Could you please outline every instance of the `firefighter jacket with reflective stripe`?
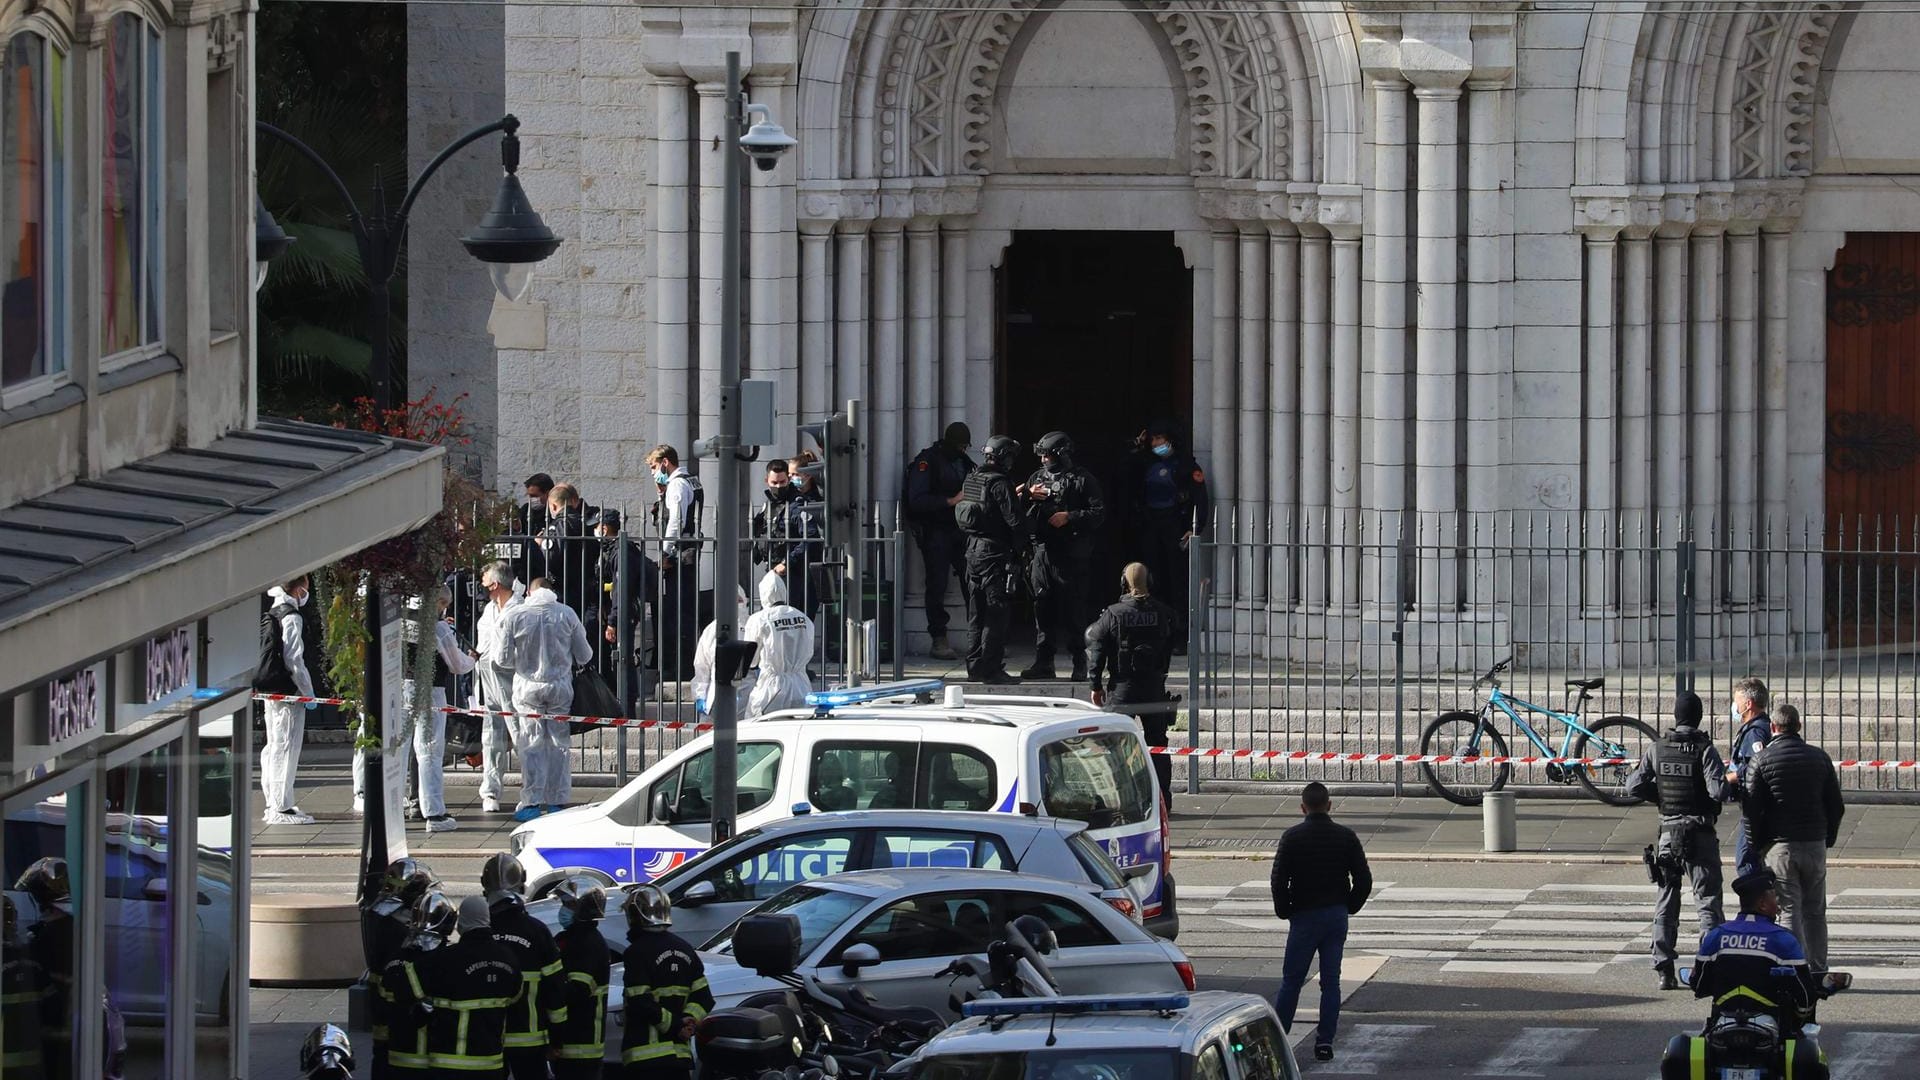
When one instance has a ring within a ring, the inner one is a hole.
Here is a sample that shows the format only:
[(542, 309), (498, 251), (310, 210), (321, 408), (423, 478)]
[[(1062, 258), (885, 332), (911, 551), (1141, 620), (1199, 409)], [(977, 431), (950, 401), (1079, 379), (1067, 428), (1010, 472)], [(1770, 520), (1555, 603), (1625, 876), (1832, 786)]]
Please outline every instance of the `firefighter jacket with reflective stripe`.
[(428, 1001), (415, 963), (445, 945), (430, 950), (410, 943), (378, 974), (373, 1017), (375, 1033), (380, 1033), (389, 1068), (426, 1071), (430, 1066), (424, 1005)]
[(491, 909), (491, 927), (499, 942), (510, 950), (525, 983), (526, 992), (507, 1017), (505, 1043), (506, 1047), (542, 1047), (548, 1045), (548, 1028), (568, 1018), (560, 954), (547, 927), (527, 912), (522, 902), (516, 898), (495, 903)]
[(22, 949), (8, 943), (0, 960), (0, 1074), (34, 1077), (39, 1075), (43, 1065), (42, 1011), (56, 990), (45, 969)]
[(487, 927), (462, 931), (459, 942), (427, 953), (412, 964), (432, 1011), (427, 1020), (429, 1061), (435, 1073), (497, 1072), (505, 1068), (504, 1039), (507, 1015), (525, 994), (525, 984), (511, 950)]
[[(372, 923), (372, 959), (368, 980), (369, 999), (378, 1003), (383, 997), (383, 983), (386, 972), (392, 961), (400, 955), (408, 937), (407, 909), (396, 900), (383, 900), (374, 904), (370, 910), (372, 914), (378, 916)], [(377, 1008), (373, 1010), (371, 1032), (376, 1048), (389, 1040), (389, 1031), (382, 1011)]]
[(566, 1014), (564, 1020), (555, 1022), (548, 1033), (557, 1058), (564, 1060), (601, 1061), (604, 1052), (606, 1009), (611, 959), (610, 951), (596, 924), (577, 923), (562, 931), (554, 940), (561, 956), (562, 976), (556, 982), (563, 987)]
[(624, 1035), (622, 1060), (628, 1064), (667, 1060), (686, 1062), (691, 1061), (690, 1045), (680, 1037), (686, 1020), (702, 1020), (714, 1006), (702, 963), (694, 949), (670, 931), (644, 931), (635, 934), (624, 955)]

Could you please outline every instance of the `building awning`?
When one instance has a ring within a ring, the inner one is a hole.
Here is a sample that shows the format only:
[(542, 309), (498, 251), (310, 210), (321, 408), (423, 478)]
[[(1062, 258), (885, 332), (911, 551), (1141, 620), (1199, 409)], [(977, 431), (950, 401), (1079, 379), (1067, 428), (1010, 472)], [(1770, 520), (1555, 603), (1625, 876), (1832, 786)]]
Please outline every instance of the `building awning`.
[(234, 432), (201, 449), (171, 450), (0, 510), (0, 694), (12, 694), (161, 631), (194, 619), (377, 542), (416, 528), (440, 510), (443, 497), (443, 448), (359, 432), (265, 419), (252, 429)]

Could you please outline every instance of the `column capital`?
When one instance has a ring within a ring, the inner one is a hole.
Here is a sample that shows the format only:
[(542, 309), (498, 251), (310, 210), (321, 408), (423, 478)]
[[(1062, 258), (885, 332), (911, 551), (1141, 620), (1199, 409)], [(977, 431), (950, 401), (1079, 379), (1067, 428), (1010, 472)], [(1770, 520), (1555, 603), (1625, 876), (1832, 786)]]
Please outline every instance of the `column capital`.
[(1695, 231), (1716, 235), (1725, 230), (1734, 215), (1734, 185), (1730, 182), (1711, 182), (1698, 185), (1698, 194), (1695, 199)]
[(803, 230), (809, 218), (834, 223), (856, 220), (863, 222), (874, 217), (877, 211), (877, 183), (873, 181), (812, 181), (799, 184), (797, 194), (797, 218)]
[(1335, 240), (1356, 240), (1361, 236), (1364, 222), (1365, 193), (1359, 185), (1328, 185), (1320, 185), (1316, 221), (1330, 233)]
[(1628, 226), (1631, 213), (1627, 189), (1622, 186), (1589, 186), (1572, 188), (1574, 215), (1574, 228), (1590, 236), (1604, 232), (1609, 239)]

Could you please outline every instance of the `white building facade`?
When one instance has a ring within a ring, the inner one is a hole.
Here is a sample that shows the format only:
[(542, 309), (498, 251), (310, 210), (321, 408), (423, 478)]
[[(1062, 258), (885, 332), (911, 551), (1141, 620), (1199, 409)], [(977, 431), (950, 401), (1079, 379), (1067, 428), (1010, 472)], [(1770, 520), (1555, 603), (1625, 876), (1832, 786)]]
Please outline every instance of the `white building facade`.
[[(1680, 522), (1724, 542), (1879, 506), (1920, 513), (1910, 476), (1856, 491), (1829, 462), (1830, 362), (1829, 275), (1850, 235), (1920, 231), (1920, 112), (1920, 16), (1831, 3), (1686, 6), (1620, 2), (1538, 12), (1510, 3), (1291, 5), (1145, 1), (1095, 7), (1018, 1), (819, 3), (782, 8), (513, 6), (505, 18), (506, 107), (523, 118), (528, 192), (568, 244), (544, 267), (528, 304), (494, 309), (498, 407), (497, 474), (504, 489), (536, 469), (579, 478), (593, 495), (632, 502), (651, 497), (642, 458), (656, 441), (684, 448), (718, 424), (724, 54), (742, 53), (750, 89), (801, 141), (774, 171), (748, 174), (747, 371), (778, 380), (782, 422), (803, 422), (860, 397), (872, 422), (871, 491), (892, 500), (903, 464), (953, 419), (1027, 440), (1063, 427), (1103, 462), (1155, 415), (1182, 422), (1232, 527), (1281, 540), (1356, 537), (1386, 520), (1444, 538), (1506, 513), (1555, 512), (1602, 548)], [(1297, 609), (1362, 614), (1391, 604), (1391, 574), (1310, 546), (1249, 591)], [(1493, 575), (1465, 548), (1458, 559), (1425, 559), (1403, 597), (1437, 621), (1491, 616)], [(1577, 584), (1580, 611), (1601, 619), (1646, 603), (1644, 575), (1619, 553), (1595, 556)], [(1861, 272), (1865, 311), (1900, 317), (1920, 263)], [(1762, 605), (1753, 574), (1716, 561), (1709, 593), (1731, 605)], [(1881, 443), (1911, 444), (1920, 400), (1887, 401)]]

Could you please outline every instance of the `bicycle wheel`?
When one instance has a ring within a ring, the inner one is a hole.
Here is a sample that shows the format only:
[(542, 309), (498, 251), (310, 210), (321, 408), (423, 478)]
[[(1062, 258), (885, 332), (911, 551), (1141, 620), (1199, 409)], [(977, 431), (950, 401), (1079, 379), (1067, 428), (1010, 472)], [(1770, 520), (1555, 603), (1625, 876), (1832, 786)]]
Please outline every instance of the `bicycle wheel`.
[(1604, 718), (1592, 726), (1593, 737), (1583, 734), (1573, 743), (1573, 757), (1624, 758), (1630, 763), (1613, 765), (1576, 767), (1575, 778), (1590, 796), (1610, 805), (1624, 807), (1637, 805), (1644, 801), (1624, 793), (1620, 787), (1639, 759), (1658, 742), (1659, 736), (1653, 728), (1633, 717), (1618, 715)]
[[(1489, 725), (1483, 725), (1478, 714), (1467, 712), (1448, 712), (1437, 717), (1424, 731), (1421, 744), (1422, 755), (1485, 756), (1507, 756), (1507, 746), (1501, 735)], [(1502, 789), (1511, 774), (1511, 766), (1507, 764), (1490, 765), (1469, 762), (1460, 764), (1421, 762), (1420, 768), (1430, 788), (1441, 797), (1458, 805), (1471, 806), (1480, 804), (1485, 793)]]

